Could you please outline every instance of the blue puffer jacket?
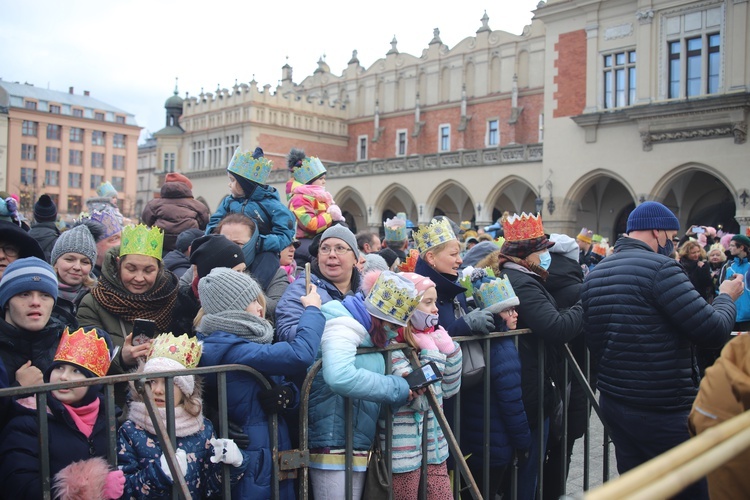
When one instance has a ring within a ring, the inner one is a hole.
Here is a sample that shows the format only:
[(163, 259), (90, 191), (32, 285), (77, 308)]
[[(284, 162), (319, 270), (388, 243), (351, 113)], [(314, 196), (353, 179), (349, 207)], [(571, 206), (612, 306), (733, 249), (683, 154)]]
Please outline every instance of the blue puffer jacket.
[(353, 410), (352, 417), (354, 425), (353, 448), (357, 450), (369, 450), (374, 439), (381, 402), (401, 406), (407, 401), (409, 393), (408, 384), (404, 378), (385, 374), (385, 360), (382, 353), (356, 354), (357, 347), (372, 347), (373, 343), (366, 328), (353, 316), (361, 317), (365, 314), (361, 294), (344, 299), (343, 303), (331, 300), (322, 307), (326, 318), (325, 330), (321, 343), (322, 368), (313, 381), (309, 402), (309, 448), (343, 448), (346, 443), (344, 397), (353, 398)]
[(674, 260), (656, 253), (645, 243), (632, 238), (624, 237), (617, 241), (613, 255), (606, 258), (591, 271), (584, 282), (581, 295), (584, 309), (585, 337), (591, 353), (592, 364), (598, 371), (598, 389), (625, 404), (655, 411), (689, 410), (697, 393), (699, 382), (699, 374), (692, 344), (710, 347), (720, 347), (727, 341), (734, 322), (736, 309), (732, 300), (726, 293), (716, 297), (712, 306), (702, 299), (679, 264)]
[[(465, 295), (466, 289), (459, 285), (456, 278), (451, 281), (442, 274), (433, 269), (427, 262), (419, 258), (416, 263), (414, 272), (430, 279), (436, 284), (437, 298), (437, 303), (439, 318), (439, 324), (452, 336), (467, 336), (472, 334), (470, 328), (461, 316), (468, 312)], [(455, 301), (457, 301), (460, 308), (459, 312), (456, 311)]]
[[(503, 337), (492, 340), (490, 344), (490, 433), (489, 437), (490, 455), (490, 467), (498, 467), (510, 463), (514, 450), (528, 450), (531, 445), (531, 435), (522, 399), (521, 382), (521, 365), (518, 353), (511, 337)], [(473, 453), (482, 461), (484, 444), (483, 430), (484, 422), (484, 383), (467, 390), (462, 399), (463, 412), (461, 449), (464, 454)]]
[[(317, 308), (310, 306), (301, 315), (296, 337), (291, 341), (272, 344), (259, 344), (250, 342), (230, 333), (218, 332), (199, 336), (204, 342), (200, 366), (213, 366), (227, 364), (240, 364), (254, 368), (266, 376), (272, 384), (285, 384), (299, 394), (293, 385), (286, 382), (283, 376), (304, 371), (314, 362), (325, 323), (324, 315)], [(242, 480), (232, 489), (233, 499), (269, 498), (273, 463), (270, 446), (268, 420), (258, 401), (258, 392), (264, 388), (251, 375), (243, 372), (230, 372), (227, 376), (228, 420), (243, 426), (243, 430), (250, 438), (250, 445), (246, 451), (250, 456), (250, 464)], [(279, 414), (279, 450), (286, 450), (291, 448), (287, 425), (283, 416)], [(294, 498), (293, 481), (281, 481), (280, 488), (281, 498)], [(216, 376), (206, 376), (207, 391), (216, 391)], [(298, 406), (298, 397), (295, 397), (294, 407)]]
[(215, 212), (210, 218), (206, 230), (206, 234), (210, 234), (224, 216), (231, 213), (240, 213), (251, 217), (255, 222), (260, 236), (258, 240), (256, 251), (259, 253), (264, 251), (278, 253), (291, 244), (295, 233), (295, 219), (293, 214), (280, 200), (277, 190), (271, 186), (257, 185), (255, 189), (249, 198), (238, 199), (229, 195), (225, 197)]

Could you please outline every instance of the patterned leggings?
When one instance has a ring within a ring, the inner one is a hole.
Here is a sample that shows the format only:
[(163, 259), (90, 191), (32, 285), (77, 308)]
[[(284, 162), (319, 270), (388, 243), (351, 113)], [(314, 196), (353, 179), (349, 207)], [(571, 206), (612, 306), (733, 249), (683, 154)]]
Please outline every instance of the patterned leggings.
[[(427, 472), (428, 478), (427, 485), (427, 498), (430, 500), (444, 500), (453, 498), (446, 462), (436, 465), (427, 465)], [(419, 491), (421, 468), (416, 470), (404, 473), (393, 474), (393, 496), (394, 500), (417, 500)]]

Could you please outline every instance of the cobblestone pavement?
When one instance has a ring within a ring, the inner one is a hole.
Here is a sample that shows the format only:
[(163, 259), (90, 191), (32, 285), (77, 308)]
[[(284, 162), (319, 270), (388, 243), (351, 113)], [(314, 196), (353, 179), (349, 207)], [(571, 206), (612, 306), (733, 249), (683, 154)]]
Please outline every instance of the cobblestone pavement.
[[(588, 490), (603, 483), (603, 470), (602, 466), (604, 454), (603, 437), (603, 426), (593, 410), (590, 420), (589, 469), (589, 481)], [(580, 495), (584, 490), (584, 438), (577, 440), (573, 451), (567, 485), (567, 495), (574, 498)], [(609, 449), (609, 480), (618, 477), (614, 448), (610, 442)]]

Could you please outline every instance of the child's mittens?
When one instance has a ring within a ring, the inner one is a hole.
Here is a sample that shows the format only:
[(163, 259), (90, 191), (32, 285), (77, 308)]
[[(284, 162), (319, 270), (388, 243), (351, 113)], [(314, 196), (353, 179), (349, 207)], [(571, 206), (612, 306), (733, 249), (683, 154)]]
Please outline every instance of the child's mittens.
[(213, 455), (210, 459), (212, 463), (217, 463), (222, 462), (238, 468), (243, 462), (243, 456), (238, 446), (231, 439), (215, 438), (210, 440), (210, 442), (213, 447)]
[(105, 499), (117, 499), (121, 497), (124, 491), (125, 479), (124, 474), (122, 470), (116, 470), (108, 473), (103, 491), (102, 492)]
[(429, 334), (436, 346), (439, 351), (444, 354), (450, 354), (454, 352), (455, 348), (454, 343), (452, 339), (445, 330), (441, 329), (433, 332)]
[(415, 343), (420, 350), (439, 350), (434, 340), (430, 334), (424, 333), (420, 333), (414, 332), (413, 338)]
[(341, 210), (339, 206), (334, 204), (335, 205), (330, 205), (327, 210), (327, 211), (331, 216), (333, 221), (344, 221), (345, 219), (342, 214)]
[[(187, 466), (188, 468), (186, 452), (182, 449), (178, 448), (175, 452), (176, 459), (183, 477), (184, 477), (187, 472)], [(160, 460), (160, 464), (162, 469), (167, 476), (170, 480), (174, 481), (166, 459), (166, 455), (162, 454)]]

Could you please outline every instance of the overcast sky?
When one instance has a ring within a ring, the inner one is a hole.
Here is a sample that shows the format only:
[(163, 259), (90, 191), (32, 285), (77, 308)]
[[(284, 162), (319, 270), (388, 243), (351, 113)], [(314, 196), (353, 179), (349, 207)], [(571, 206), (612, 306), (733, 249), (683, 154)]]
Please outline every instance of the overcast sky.
[(470, 0), (444, 1), (385, 0), (365, 2), (339, 0), (307, 1), (245, 1), (227, 0), (216, 2), (144, 0), (42, 0), (4, 1), (0, 18), (0, 78), (66, 92), (71, 85), (77, 94), (89, 89), (92, 96), (135, 115), (137, 123), (144, 128), (141, 139), (165, 126), (164, 102), (172, 93), (178, 76), (180, 96), (216, 91), (217, 84), (228, 89), (236, 82), (249, 82), (254, 75), (260, 89), (266, 83), (275, 87), (281, 77), (281, 68), (287, 61), (293, 68), (293, 80), (298, 84), (315, 70), (319, 58), (324, 55), (332, 73), (340, 76), (356, 48), (361, 65), (368, 68), (388, 51), (395, 34), (400, 52), (420, 56), (433, 36), (433, 28), (439, 28), (442, 41), (451, 48), (466, 37), (474, 36), (486, 9), (490, 28), (519, 34), (530, 21), (538, 0)]

